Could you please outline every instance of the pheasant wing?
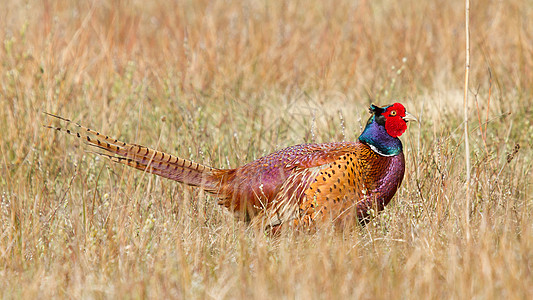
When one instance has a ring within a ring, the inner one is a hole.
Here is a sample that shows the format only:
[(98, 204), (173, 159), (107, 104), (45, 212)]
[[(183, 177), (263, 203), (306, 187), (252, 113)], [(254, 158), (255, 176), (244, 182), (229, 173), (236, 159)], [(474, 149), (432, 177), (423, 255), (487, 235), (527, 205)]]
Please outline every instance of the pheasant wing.
[(303, 214), (310, 202), (309, 196), (313, 196), (309, 189), (314, 185), (316, 190), (320, 190), (319, 186), (324, 185), (317, 180), (324, 178), (327, 170), (336, 167), (337, 162), (343, 158), (358, 152), (361, 147), (361, 143), (347, 142), (337, 143), (317, 144), (299, 145), (302, 149), (298, 149), (301, 153), (291, 159), (285, 166), (286, 170), (290, 171), (278, 188), (279, 189), (258, 220), (264, 226), (277, 226), (288, 221), (296, 220)]

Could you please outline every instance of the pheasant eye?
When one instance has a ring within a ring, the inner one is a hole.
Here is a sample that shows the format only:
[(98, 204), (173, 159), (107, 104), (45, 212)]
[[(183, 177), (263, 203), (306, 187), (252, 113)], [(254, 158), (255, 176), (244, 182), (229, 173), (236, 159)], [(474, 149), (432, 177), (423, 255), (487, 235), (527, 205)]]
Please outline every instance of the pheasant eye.
[(395, 110), (390, 112), (390, 116), (396, 116), (397, 112)]

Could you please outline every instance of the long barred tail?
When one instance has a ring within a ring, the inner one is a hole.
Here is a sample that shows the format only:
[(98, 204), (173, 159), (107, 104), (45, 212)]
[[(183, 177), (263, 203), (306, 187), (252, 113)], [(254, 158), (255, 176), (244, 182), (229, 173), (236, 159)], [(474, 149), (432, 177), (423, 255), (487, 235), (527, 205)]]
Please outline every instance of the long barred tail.
[(155, 150), (139, 145), (126, 143), (102, 134), (65, 118), (45, 112), (46, 115), (66, 122), (68, 127), (70, 123), (78, 128), (74, 131), (67, 128), (44, 125), (44, 127), (60, 131), (84, 140), (90, 145), (102, 150), (106, 152), (95, 152), (99, 155), (106, 157), (112, 161), (183, 183), (194, 186), (200, 187), (208, 192), (217, 193), (224, 175), (228, 170), (217, 169), (206, 166), (159, 151)]

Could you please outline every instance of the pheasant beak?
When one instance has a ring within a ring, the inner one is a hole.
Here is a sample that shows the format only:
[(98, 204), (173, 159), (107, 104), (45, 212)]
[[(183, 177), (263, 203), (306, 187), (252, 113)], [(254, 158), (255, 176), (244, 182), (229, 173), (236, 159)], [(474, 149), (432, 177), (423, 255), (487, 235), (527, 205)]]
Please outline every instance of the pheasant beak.
[(402, 119), (406, 122), (412, 121), (417, 122), (419, 121), (411, 114), (407, 112), (405, 112), (405, 116)]

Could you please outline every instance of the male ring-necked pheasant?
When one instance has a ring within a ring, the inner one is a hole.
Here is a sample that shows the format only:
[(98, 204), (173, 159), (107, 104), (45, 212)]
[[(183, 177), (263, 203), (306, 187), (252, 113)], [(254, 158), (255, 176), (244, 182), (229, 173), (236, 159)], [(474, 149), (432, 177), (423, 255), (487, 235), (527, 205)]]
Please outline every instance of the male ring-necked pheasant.
[(234, 169), (219, 169), (206, 166), (162, 152), (138, 145), (125, 143), (109, 137), (59, 116), (49, 115), (76, 126), (76, 130), (58, 127), (46, 126), (73, 135), (106, 152), (100, 154), (116, 162), (193, 186), (197, 186), (217, 196), (220, 204), (235, 212), (244, 219), (266, 227), (274, 227), (288, 223), (294, 225), (308, 225), (328, 219), (340, 224), (357, 219), (362, 223), (367, 218), (371, 209), (377, 212), (383, 209), (390, 201), (403, 179), (405, 166), (402, 144), (398, 137), (404, 133), (407, 127), (406, 122), (416, 119), (406, 111), (402, 104), (396, 103), (384, 107), (370, 105), (370, 117), (364, 130), (356, 142), (336, 142), (332, 143), (295, 145), (276, 152)]

